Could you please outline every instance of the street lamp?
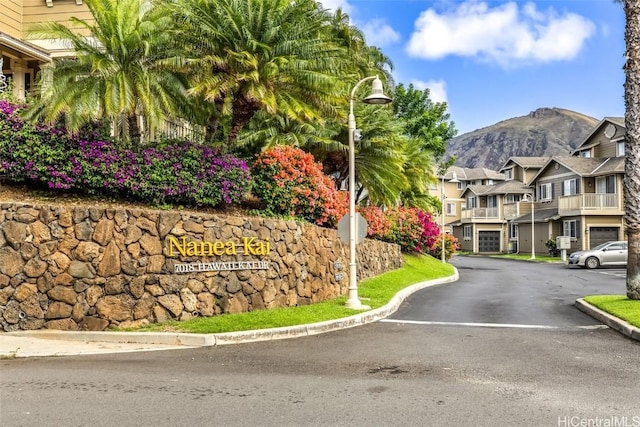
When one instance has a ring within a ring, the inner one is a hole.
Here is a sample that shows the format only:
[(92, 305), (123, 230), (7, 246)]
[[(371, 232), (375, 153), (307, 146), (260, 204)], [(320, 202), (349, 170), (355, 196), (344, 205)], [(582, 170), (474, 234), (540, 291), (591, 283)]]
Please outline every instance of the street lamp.
[(535, 250), (535, 218), (534, 203), (534, 199), (533, 195), (529, 194), (523, 194), (523, 201), (530, 201), (531, 203), (531, 259), (536, 259)]
[(346, 307), (356, 309), (367, 309), (368, 307), (362, 305), (358, 296), (357, 279), (356, 248), (356, 217), (355, 206), (356, 202), (355, 197), (355, 158), (354, 135), (356, 131), (356, 126), (354, 114), (354, 103), (356, 91), (361, 84), (369, 80), (373, 80), (371, 94), (363, 99), (363, 103), (383, 105), (392, 102), (392, 99), (386, 96), (383, 92), (381, 80), (376, 76), (369, 76), (361, 80), (353, 87), (350, 97), (350, 107), (348, 119), (349, 161), (349, 249), (350, 253), (349, 272), (349, 281), (348, 298), (345, 304)]
[[(441, 256), (441, 260), (444, 264), (446, 261), (445, 250), (446, 244), (445, 221), (445, 205), (446, 195), (444, 186), (445, 182), (446, 170), (443, 174), (442, 179), (441, 207), (442, 213), (442, 237)], [(457, 175), (454, 170), (452, 173), (452, 179), (447, 182), (453, 183), (457, 183), (461, 182), (457, 179)]]

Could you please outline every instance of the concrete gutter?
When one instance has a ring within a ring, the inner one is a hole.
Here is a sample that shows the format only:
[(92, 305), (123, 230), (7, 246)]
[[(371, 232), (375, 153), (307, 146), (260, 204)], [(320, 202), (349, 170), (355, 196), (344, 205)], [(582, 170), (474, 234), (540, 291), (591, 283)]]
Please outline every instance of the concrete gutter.
[(613, 329), (634, 340), (640, 341), (640, 329), (619, 318), (616, 317), (586, 302), (582, 297), (576, 300), (575, 305), (578, 309)]
[(336, 330), (359, 326), (385, 318), (395, 312), (406, 298), (417, 291), (425, 288), (458, 281), (459, 276), (458, 271), (454, 267), (454, 275), (447, 277), (418, 283), (408, 287), (397, 293), (388, 304), (382, 307), (353, 315), (349, 317), (303, 325), (247, 331), (210, 334), (178, 333), (172, 332), (114, 332), (92, 331), (66, 331), (52, 330), (18, 331), (0, 334), (0, 341), (3, 336), (18, 338), (22, 337), (32, 339), (91, 342), (104, 343), (195, 347), (203, 347), (251, 342), (275, 340), (315, 335)]

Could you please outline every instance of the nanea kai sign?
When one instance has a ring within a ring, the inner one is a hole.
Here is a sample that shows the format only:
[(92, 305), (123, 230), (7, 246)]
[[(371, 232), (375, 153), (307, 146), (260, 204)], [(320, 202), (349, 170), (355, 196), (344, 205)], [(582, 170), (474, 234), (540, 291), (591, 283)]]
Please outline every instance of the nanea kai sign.
[[(171, 257), (213, 257), (227, 255), (236, 255), (255, 256), (260, 257), (269, 255), (271, 251), (270, 243), (268, 239), (261, 241), (254, 237), (244, 237), (240, 243), (229, 241), (187, 241), (186, 236), (179, 239), (173, 237), (169, 237), (168, 242), (167, 254)], [(255, 261), (232, 261), (200, 262), (175, 264), (175, 273), (240, 270), (255, 269), (268, 269), (269, 265), (268, 261), (259, 260)]]

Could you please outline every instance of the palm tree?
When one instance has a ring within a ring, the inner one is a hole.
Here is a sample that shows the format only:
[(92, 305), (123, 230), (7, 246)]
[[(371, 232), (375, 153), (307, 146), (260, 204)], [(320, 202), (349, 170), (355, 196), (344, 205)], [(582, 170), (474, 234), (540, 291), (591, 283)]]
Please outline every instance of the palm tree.
[(279, 115), (271, 115), (264, 111), (258, 111), (253, 117), (239, 136), (237, 143), (238, 148), (247, 154), (259, 152), (266, 148), (281, 145), (286, 145), (309, 149), (319, 146), (328, 147), (338, 143), (334, 139), (339, 131), (327, 123), (320, 123), (312, 121), (298, 121)]
[[(369, 203), (382, 206), (396, 206), (401, 192), (409, 188), (409, 184), (403, 169), (406, 160), (405, 149), (406, 138), (402, 135), (402, 128), (394, 118), (390, 107), (374, 106), (358, 103), (355, 107), (355, 114), (358, 118), (358, 125), (362, 132), (362, 139), (355, 142), (355, 158), (356, 196), (357, 200), (362, 201), (366, 199)], [(344, 186), (349, 176), (348, 151), (348, 144), (344, 143), (309, 147), (316, 158), (323, 162), (325, 173), (333, 177), (339, 187)], [(339, 141), (347, 141), (348, 136), (346, 127), (343, 123), (340, 129), (340, 134), (335, 138)]]
[(342, 49), (326, 37), (323, 29), (329, 23), (330, 15), (319, 8), (314, 0), (182, 0), (168, 3), (173, 11), (175, 21), (181, 24), (175, 39), (188, 49), (186, 63), (191, 71), (191, 95), (200, 96), (216, 106), (216, 113), (212, 118), (210, 126), (215, 127), (215, 122), (226, 115), (230, 116), (226, 146), (234, 145), (241, 131), (259, 110), (295, 122), (316, 122), (319, 126), (328, 118), (336, 115), (335, 105), (343, 101), (344, 73), (347, 68)]
[(640, 300), (640, 196), (640, 134), (640, 3), (636, 0), (624, 0), (623, 4), (626, 17), (625, 38), (626, 43), (625, 86), (625, 125), (626, 129), (625, 154), (625, 177), (624, 181), (625, 205), (625, 220), (627, 229), (628, 245), (628, 257), (626, 282), (628, 298)]
[(62, 40), (74, 50), (76, 58), (55, 60), (49, 76), (45, 75), (41, 90), (41, 99), (27, 114), (32, 118), (41, 117), (52, 123), (63, 115), (68, 129), (76, 130), (84, 124), (95, 119), (106, 119), (111, 123), (116, 137), (126, 140), (137, 140), (141, 135), (137, 116), (142, 116), (146, 122), (145, 128), (153, 129), (168, 115), (177, 111), (177, 106), (184, 97), (184, 79), (159, 64), (166, 54), (167, 30), (172, 23), (168, 17), (157, 13), (152, 0), (85, 0), (93, 19), (93, 23), (72, 17), (68, 26), (53, 22), (36, 25), (30, 33), (33, 38), (49, 38)]

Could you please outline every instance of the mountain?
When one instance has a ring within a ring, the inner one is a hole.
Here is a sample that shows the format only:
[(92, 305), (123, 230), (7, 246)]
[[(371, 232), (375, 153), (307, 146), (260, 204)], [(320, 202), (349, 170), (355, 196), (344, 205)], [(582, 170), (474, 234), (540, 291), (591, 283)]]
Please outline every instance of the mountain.
[(453, 138), (448, 143), (447, 156), (456, 156), (455, 165), (462, 167), (482, 167), (497, 170), (512, 156), (534, 156), (538, 157), (556, 155), (567, 155), (588, 135), (600, 121), (596, 119), (577, 112), (559, 108), (540, 108), (524, 116), (512, 118)]

